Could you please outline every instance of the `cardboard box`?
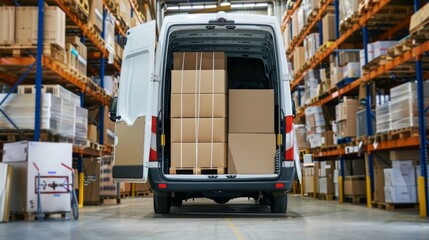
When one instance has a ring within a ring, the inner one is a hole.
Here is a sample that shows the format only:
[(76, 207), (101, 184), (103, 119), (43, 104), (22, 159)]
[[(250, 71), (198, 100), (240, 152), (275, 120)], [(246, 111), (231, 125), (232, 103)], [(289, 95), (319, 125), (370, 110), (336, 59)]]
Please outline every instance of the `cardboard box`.
[(360, 60), (359, 50), (355, 50), (357, 51), (340, 51), (339, 56), (339, 66), (344, 66), (351, 62), (359, 62)]
[[(16, 43), (21, 44), (25, 44), (32, 45), (37, 44), (38, 34), (38, 7), (16, 7), (16, 28), (15, 37)], [(55, 44), (64, 49), (65, 49), (65, 13), (58, 7), (45, 7), (44, 12), (44, 21), (43, 42), (48, 43)]]
[(362, 196), (366, 195), (366, 183), (365, 176), (347, 176), (345, 177), (344, 186), (344, 195)]
[(417, 201), (417, 193), (416, 186), (386, 186), (384, 187), (385, 193), (385, 201), (388, 203), (416, 203)]
[(376, 58), (382, 55), (386, 55), (387, 54), (387, 50), (398, 43), (398, 41), (379, 41), (372, 43), (374, 50), (374, 56), (372, 57)]
[(131, 6), (129, 1), (127, 0), (119, 0), (116, 2), (118, 2), (120, 13), (120, 15), (126, 24), (126, 25), (130, 26), (131, 22)]
[(85, 175), (87, 179), (88, 183), (84, 187), (84, 202), (91, 204), (92, 203), (98, 203), (100, 200), (100, 162), (95, 158), (93, 159), (86, 159), (83, 162), (84, 167), (85, 171)]
[(304, 185), (303, 183), (304, 187), (304, 192), (307, 193), (313, 193), (314, 191), (314, 176), (304, 176), (303, 179)]
[(274, 133), (274, 90), (229, 90), (229, 133)]
[(385, 202), (385, 195), (384, 186), (385, 181), (384, 176), (384, 169), (382, 168), (374, 168), (374, 201), (379, 202)]
[(195, 69), (202, 70), (227, 70), (226, 61), (227, 59), (224, 52), (173, 52), (173, 70), (197, 70)]
[[(182, 93), (187, 94), (193, 94), (197, 93), (208, 94), (225, 94), (227, 87), (227, 75), (225, 70), (204, 70), (200, 71), (190, 70), (172, 70), (172, 94), (178, 94)], [(214, 89), (212, 88), (214, 83)]]
[(93, 0), (88, 2), (90, 2), (90, 9), (89, 14), (90, 12), (89, 19), (90, 23), (92, 23), (97, 30), (101, 32), (103, 29), (102, 30), (103, 24), (103, 1), (101, 0)]
[(296, 47), (294, 53), (293, 64), (294, 62), (293, 68), (294, 66), (294, 71), (296, 72), (302, 68), (305, 62), (305, 48), (303, 47)]
[(418, 150), (400, 150), (398, 151), (391, 151), (389, 152), (391, 161), (392, 160), (412, 160), (416, 161), (420, 160), (420, 151)]
[[(209, 167), (213, 168), (224, 167), (226, 166), (226, 143), (171, 143), (171, 168), (182, 168)], [(198, 149), (198, 161), (196, 155)]]
[(416, 185), (416, 176), (415, 169), (414, 167), (410, 167), (408, 168), (392, 168), (384, 169), (385, 186), (399, 186)]
[(0, 32), (3, 34), (0, 34), (0, 44), (14, 44), (15, 42), (15, 7), (11, 7), (1, 6), (0, 9)]
[(79, 55), (77, 50), (75, 46), (71, 44), (66, 44), (66, 58), (68, 66), (76, 69), (78, 64), (78, 57)]
[(335, 20), (335, 14), (331, 13), (327, 13), (323, 18), (322, 21), (323, 27), (322, 25), (323, 33), (323, 42), (324, 44), (330, 41), (335, 41), (336, 39)]
[(171, 142), (174, 143), (193, 143), (197, 142), (196, 136), (196, 132), (198, 132), (198, 143), (202, 143), (219, 142), (226, 142), (226, 118), (174, 118), (171, 121)]
[(338, 138), (352, 137), (356, 136), (356, 119), (352, 118), (351, 118), (347, 120), (342, 120), (338, 122), (337, 121), (338, 127)]
[(319, 177), (318, 180), (318, 191), (319, 193), (328, 194), (334, 194), (335, 192), (335, 187), (334, 182), (332, 177)]
[(342, 120), (353, 119), (355, 119), (356, 114), (358, 107), (359, 102), (355, 99), (343, 98), (343, 102), (337, 104), (336, 109), (336, 121), (338, 122)]
[(97, 133), (97, 126), (93, 124), (88, 124), (88, 140), (92, 141), (93, 142), (98, 142)]
[(344, 79), (344, 68), (342, 67), (334, 67), (332, 68), (331, 69), (330, 75), (331, 83), (331, 88), (336, 88), (336, 84), (342, 80)]
[(275, 134), (257, 134), (235, 133), (230, 133), (228, 139), (228, 174), (273, 174), (275, 170), (274, 160), (276, 149), (276, 143)]
[[(226, 94), (171, 94), (171, 118), (190, 118), (195, 117), (196, 113), (201, 118), (213, 117), (218, 118), (222, 118), (226, 117)], [(199, 108), (196, 107), (199, 106)]]

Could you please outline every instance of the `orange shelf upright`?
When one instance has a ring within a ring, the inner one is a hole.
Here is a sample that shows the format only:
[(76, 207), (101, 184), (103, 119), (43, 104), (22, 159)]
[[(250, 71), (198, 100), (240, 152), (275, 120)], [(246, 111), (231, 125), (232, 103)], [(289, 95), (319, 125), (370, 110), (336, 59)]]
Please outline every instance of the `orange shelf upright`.
[(294, 5), (292, 9), (290, 10), (288, 10), (286, 11), (287, 15), (286, 13), (286, 17), (287, 18), (283, 19), (283, 22), (281, 26), (281, 32), (284, 32), (286, 26), (290, 21), (292, 16), (295, 12), (298, 7), (300, 6), (301, 2), (301, 0), (297, 0)]

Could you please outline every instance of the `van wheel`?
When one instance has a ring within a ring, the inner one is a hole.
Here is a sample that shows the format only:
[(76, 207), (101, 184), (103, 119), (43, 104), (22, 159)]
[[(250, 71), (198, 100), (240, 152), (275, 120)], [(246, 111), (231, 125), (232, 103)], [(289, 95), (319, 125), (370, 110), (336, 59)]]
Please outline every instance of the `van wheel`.
[(282, 195), (278, 196), (274, 195), (270, 200), (271, 213), (286, 213), (287, 209), (287, 202), (288, 204), (287, 194)]
[(225, 203), (229, 202), (230, 199), (228, 198), (213, 198), (213, 202), (214, 201), (218, 204), (227, 204)]
[(171, 205), (171, 197), (167, 195), (168, 196), (159, 196), (159, 192), (155, 192), (153, 198), (154, 210), (155, 214), (168, 214), (170, 213)]

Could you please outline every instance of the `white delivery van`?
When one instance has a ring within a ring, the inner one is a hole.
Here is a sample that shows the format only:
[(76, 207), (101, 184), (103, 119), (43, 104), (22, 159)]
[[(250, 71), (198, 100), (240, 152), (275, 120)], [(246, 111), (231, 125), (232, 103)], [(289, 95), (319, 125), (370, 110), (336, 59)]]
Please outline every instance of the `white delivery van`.
[[(273, 213), (285, 213), (287, 209), (287, 193), (291, 187), (295, 172), (292, 128), (293, 114), (290, 90), (290, 76), (279, 25), (274, 17), (251, 15), (228, 14), (221, 12), (215, 14), (201, 14), (166, 17), (159, 35), (159, 40), (156, 46), (154, 21), (129, 29), (124, 53), (118, 98), (113, 98), (109, 114), (112, 121), (116, 121), (115, 158), (113, 176), (117, 181), (130, 182), (149, 182), (154, 193), (154, 212), (160, 214), (169, 213), (171, 206), (180, 206), (184, 200), (202, 197), (209, 198), (221, 205), (234, 198), (243, 197), (254, 198), (260, 204), (270, 206)], [(202, 102), (208, 98), (209, 104)], [(219, 101), (214, 99), (220, 94)], [(225, 110), (218, 111), (218, 106)], [(190, 97), (191, 101), (185, 102)]]

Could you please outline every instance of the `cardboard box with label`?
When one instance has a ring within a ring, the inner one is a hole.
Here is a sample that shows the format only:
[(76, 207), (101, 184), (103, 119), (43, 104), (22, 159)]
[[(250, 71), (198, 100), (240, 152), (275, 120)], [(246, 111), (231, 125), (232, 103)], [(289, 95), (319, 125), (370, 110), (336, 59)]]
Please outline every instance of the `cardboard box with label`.
[(347, 176), (345, 177), (344, 186), (344, 195), (364, 196), (365, 194), (366, 196), (366, 183), (365, 176)]
[(229, 90), (229, 133), (274, 133), (274, 90)]
[(275, 169), (274, 166), (274, 159), (276, 151), (276, 141), (274, 133), (268, 134), (263, 134), (255, 133), (257, 134), (243, 133), (229, 133), (228, 142), (228, 174), (273, 174)]
[(3, 34), (0, 34), (0, 44), (14, 44), (15, 42), (15, 9), (17, 8), (13, 7), (1, 6), (0, 9), (0, 32)]
[(171, 145), (171, 168), (191, 168), (202, 167), (209, 168), (226, 167), (226, 143), (173, 143)]
[(97, 30), (101, 32), (103, 29), (102, 30), (103, 24), (103, 1), (101, 0), (93, 0), (88, 2), (90, 2), (89, 20), (94, 26)]

